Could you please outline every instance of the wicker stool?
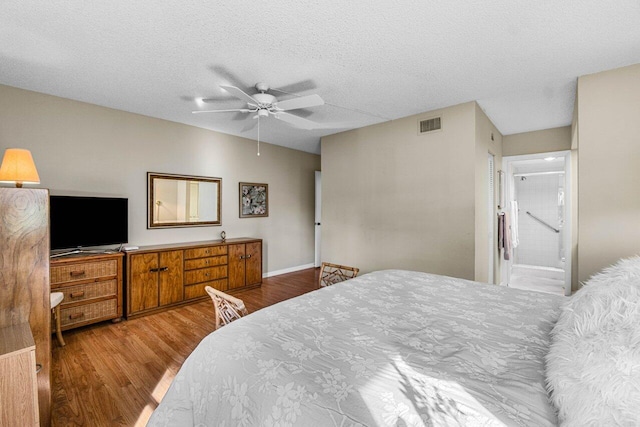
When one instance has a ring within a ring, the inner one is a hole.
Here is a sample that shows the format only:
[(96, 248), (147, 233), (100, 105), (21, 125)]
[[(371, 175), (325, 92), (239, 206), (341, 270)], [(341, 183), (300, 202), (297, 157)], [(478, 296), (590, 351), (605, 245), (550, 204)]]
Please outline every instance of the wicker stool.
[(214, 306), (215, 318), (215, 330), (231, 322), (248, 314), (248, 312), (242, 300), (236, 298), (209, 286), (205, 286), (205, 290), (211, 298)]
[(319, 277), (319, 286), (322, 287), (329, 286), (339, 282), (354, 278), (358, 275), (359, 269), (358, 268), (323, 262), (321, 266)]
[(61, 329), (60, 308), (60, 304), (64, 298), (64, 294), (61, 292), (52, 292), (50, 295), (50, 300), (51, 310), (55, 320), (55, 327), (57, 339), (61, 347), (62, 346), (66, 346), (62, 336)]

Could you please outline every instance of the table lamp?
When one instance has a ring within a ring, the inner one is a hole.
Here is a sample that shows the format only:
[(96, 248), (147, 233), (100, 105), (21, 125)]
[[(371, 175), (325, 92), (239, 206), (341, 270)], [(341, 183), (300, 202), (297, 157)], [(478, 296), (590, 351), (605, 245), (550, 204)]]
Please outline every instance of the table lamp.
[(9, 148), (5, 151), (2, 163), (0, 167), (0, 182), (9, 183), (15, 183), (17, 188), (21, 188), (25, 184), (40, 184), (39, 176), (30, 151), (25, 149)]

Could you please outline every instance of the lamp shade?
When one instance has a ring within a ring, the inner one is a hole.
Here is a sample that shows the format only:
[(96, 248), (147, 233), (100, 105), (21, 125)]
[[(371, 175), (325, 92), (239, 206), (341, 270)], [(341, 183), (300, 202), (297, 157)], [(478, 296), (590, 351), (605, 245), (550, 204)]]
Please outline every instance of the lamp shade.
[(31, 154), (29, 150), (23, 149), (10, 148), (5, 151), (2, 163), (0, 167), (0, 182), (16, 183), (16, 187), (22, 187), (22, 183), (33, 184), (38, 184), (41, 182)]

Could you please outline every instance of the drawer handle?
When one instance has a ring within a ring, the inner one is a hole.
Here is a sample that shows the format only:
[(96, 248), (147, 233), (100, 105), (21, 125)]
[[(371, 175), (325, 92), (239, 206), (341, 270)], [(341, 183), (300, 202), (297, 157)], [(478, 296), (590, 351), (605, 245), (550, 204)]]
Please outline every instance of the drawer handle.
[(165, 272), (169, 270), (169, 267), (163, 267), (158, 270), (161, 272)]
[(205, 273), (205, 277), (209, 277), (209, 273)]
[(70, 295), (71, 298), (76, 298), (83, 297), (84, 295), (84, 291), (81, 291), (77, 292), (72, 292)]
[(246, 259), (251, 258), (252, 255), (251, 254), (247, 254), (249, 255), (246, 255), (245, 259), (246, 257)]
[(43, 365), (39, 363), (36, 363), (36, 374), (38, 374), (42, 369)]
[(210, 262), (207, 260), (206, 262), (205, 260), (205, 265), (209, 265)]
[(78, 319), (84, 317), (84, 313), (74, 313), (76, 314), (71, 314), (69, 317), (69, 319), (73, 320)]
[(85, 271), (83, 270), (79, 271), (71, 271), (70, 274), (71, 277), (84, 275), (85, 273)]
[(205, 250), (205, 254), (209, 254), (209, 250)]
[(158, 272), (161, 270), (158, 268), (153, 268), (148, 271), (152, 272)]

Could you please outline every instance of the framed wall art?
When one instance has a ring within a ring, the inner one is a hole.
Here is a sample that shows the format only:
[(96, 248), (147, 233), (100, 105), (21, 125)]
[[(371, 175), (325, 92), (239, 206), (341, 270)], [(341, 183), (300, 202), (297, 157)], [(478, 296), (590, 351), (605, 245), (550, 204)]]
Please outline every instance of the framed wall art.
[(268, 217), (268, 184), (258, 183), (241, 183), (239, 185), (239, 200), (240, 198), (239, 214), (240, 218), (264, 217)]

